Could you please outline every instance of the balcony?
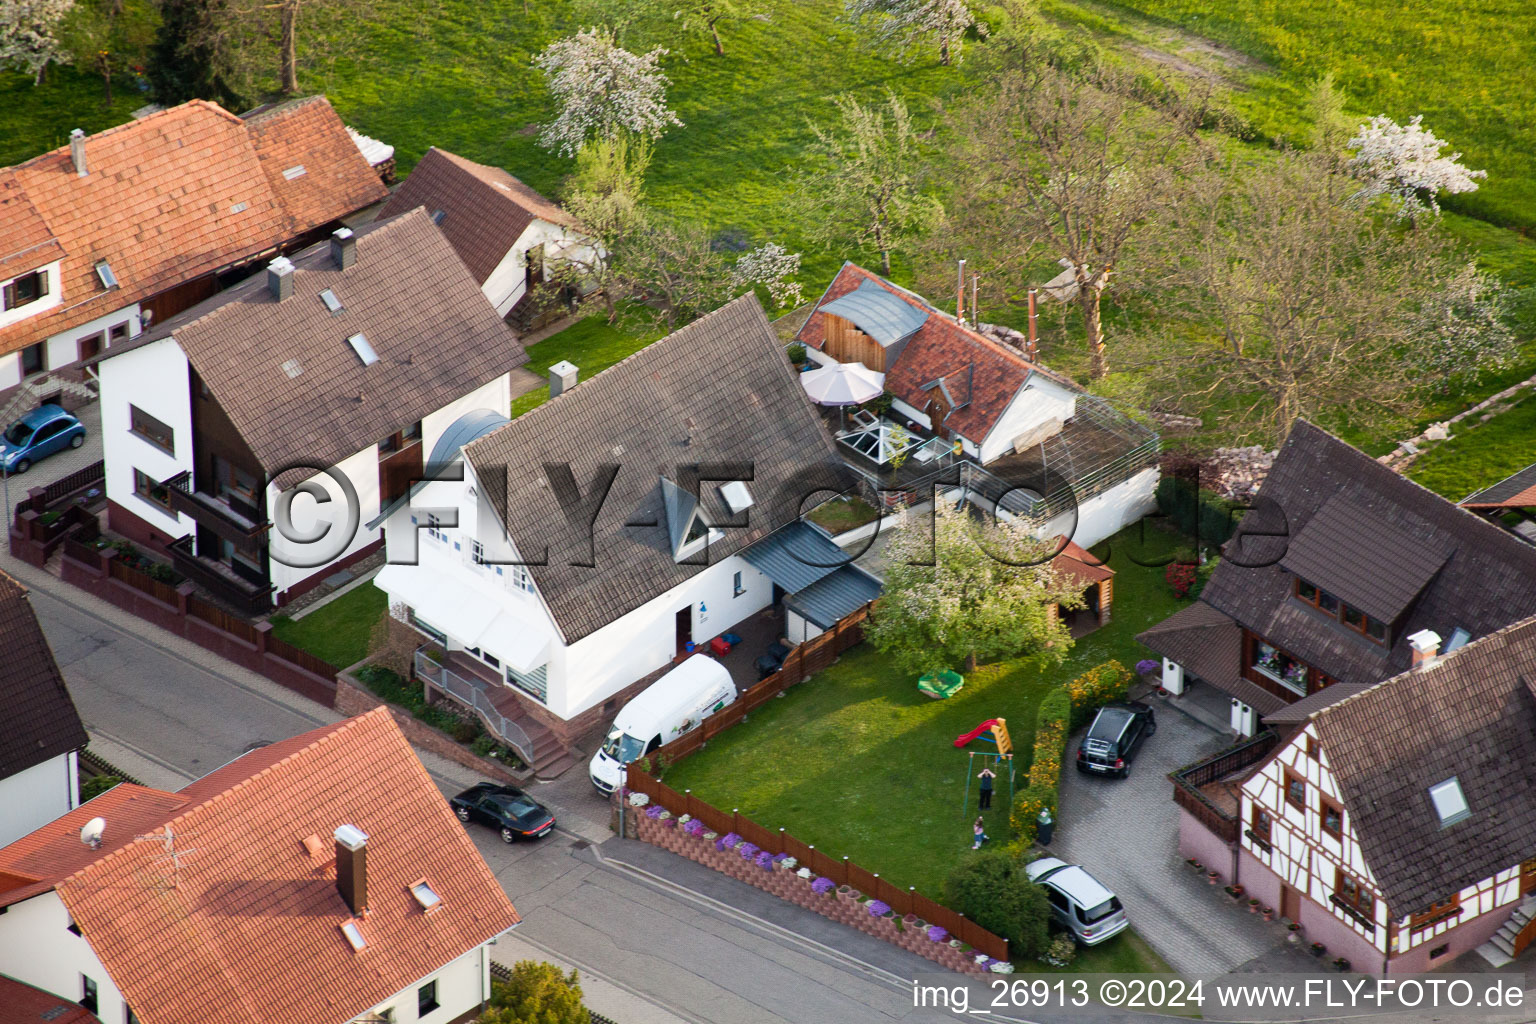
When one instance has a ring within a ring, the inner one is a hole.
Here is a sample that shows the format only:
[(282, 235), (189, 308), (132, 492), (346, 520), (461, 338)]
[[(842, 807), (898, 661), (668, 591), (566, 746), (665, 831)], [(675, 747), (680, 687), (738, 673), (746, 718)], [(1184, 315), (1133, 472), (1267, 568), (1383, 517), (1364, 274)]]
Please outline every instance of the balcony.
[(217, 496), (193, 489), (189, 472), (185, 471), (166, 480), (163, 485), (167, 488), (172, 512), (185, 514), (223, 539), (231, 541), (247, 553), (255, 554), (257, 550), (257, 539), (265, 534), (269, 526), (257, 508), (235, 498)]
[(188, 535), (168, 545), (173, 567), (176, 571), (220, 601), (241, 614), (252, 616), (263, 615), (271, 611), (273, 584), (252, 569), (242, 573), (221, 562), (194, 554), (195, 535)]
[(1238, 790), (1255, 766), (1268, 757), (1279, 741), (1274, 732), (1266, 731), (1209, 759), (1169, 773), (1169, 778), (1174, 784), (1174, 802), (1189, 813), (1208, 831), (1230, 845), (1237, 843), (1241, 825), (1241, 802)]

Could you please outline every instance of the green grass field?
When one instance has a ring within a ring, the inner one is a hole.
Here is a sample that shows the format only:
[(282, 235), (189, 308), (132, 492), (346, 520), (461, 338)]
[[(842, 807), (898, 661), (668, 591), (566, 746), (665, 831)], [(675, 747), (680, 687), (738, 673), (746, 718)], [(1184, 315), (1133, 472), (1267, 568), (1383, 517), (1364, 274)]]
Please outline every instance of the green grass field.
[(273, 636), (328, 661), (340, 670), (365, 658), (371, 630), (384, 614), (387, 607), (387, 595), (370, 582), (359, 586), (296, 620), (282, 615), (272, 616)]
[(1536, 396), (1529, 396), (1509, 411), (1485, 423), (1472, 422), (1455, 429), (1452, 437), (1424, 454), (1409, 467), (1408, 476), (1451, 501), (1458, 501), (1536, 462)]
[[(1158, 569), (1138, 567), (1130, 558), (1171, 552), (1178, 542), (1171, 533), (1133, 528), (1112, 539), (1110, 563), (1117, 571), (1113, 622), (1081, 639), (1061, 667), (1045, 671), (1012, 659), (979, 666), (956, 697), (935, 702), (919, 694), (913, 678), (892, 668), (889, 660), (866, 644), (851, 650), (829, 669), (753, 713), (749, 721), (711, 741), (704, 751), (679, 763), (665, 776), (669, 786), (693, 791), (719, 808), (737, 808), (768, 828), (785, 827), (802, 840), (836, 856), (846, 856), (895, 883), (939, 897), (944, 876), (969, 852), (976, 797), (974, 782), (965, 806), (967, 757), (951, 745), (955, 737), (989, 718), (1004, 717), (1019, 758), (1018, 774), (1026, 772), (1037, 704), (1047, 690), (1111, 658), (1132, 665), (1147, 653), (1133, 636), (1180, 607)], [(1008, 835), (1006, 784), (987, 819), (994, 839)]]
[[(583, 318), (571, 326), (543, 341), (526, 347), (529, 357), (526, 369), (546, 379), (549, 367), (562, 359), (572, 361), (579, 369), (579, 379), (584, 380), (624, 359), (657, 338), (657, 334), (610, 324), (605, 314), (597, 313)], [(548, 401), (549, 392), (546, 384), (513, 400), (510, 415), (514, 418)]]

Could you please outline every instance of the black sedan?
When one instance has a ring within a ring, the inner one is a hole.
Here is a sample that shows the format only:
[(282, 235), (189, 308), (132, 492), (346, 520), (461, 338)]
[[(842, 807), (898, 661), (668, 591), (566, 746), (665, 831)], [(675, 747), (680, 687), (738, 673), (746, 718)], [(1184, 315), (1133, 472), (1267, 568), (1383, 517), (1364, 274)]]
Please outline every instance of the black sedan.
[(477, 821), (498, 829), (504, 842), (512, 843), (520, 839), (532, 839), (542, 837), (552, 831), (555, 825), (555, 818), (549, 810), (515, 787), (481, 783), (449, 799), (450, 803), (460, 820), (467, 823)]

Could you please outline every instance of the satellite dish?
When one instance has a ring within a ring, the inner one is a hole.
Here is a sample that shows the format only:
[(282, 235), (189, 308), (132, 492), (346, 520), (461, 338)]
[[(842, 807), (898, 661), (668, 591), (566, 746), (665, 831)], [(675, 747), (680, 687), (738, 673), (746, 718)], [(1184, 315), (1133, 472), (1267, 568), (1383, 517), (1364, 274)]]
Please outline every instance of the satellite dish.
[(101, 817), (91, 818), (81, 829), (80, 836), (82, 843), (94, 849), (100, 846), (106, 825), (105, 819)]

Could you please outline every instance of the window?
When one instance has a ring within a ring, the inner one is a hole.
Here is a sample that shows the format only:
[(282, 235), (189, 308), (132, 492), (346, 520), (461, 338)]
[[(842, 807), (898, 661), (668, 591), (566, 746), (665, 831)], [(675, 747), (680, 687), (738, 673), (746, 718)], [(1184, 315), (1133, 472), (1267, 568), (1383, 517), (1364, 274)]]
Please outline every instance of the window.
[(20, 350), (21, 375), (28, 376), (44, 372), (46, 368), (45, 344), (40, 342)]
[(91, 978), (82, 974), (81, 978), (82, 984), (82, 996), (79, 1001), (81, 1006), (93, 1014), (98, 1012), (98, 984)]
[(483, 544), (477, 540), (471, 540), (470, 544), (471, 554), (471, 558), (475, 565), (483, 565), (486, 563), (485, 552)]
[(437, 982), (435, 978), (418, 988), (418, 1016), (424, 1016), (438, 1009), (439, 1005), (437, 994)]
[(1377, 642), (1385, 643), (1387, 635), (1386, 624), (1372, 618), (1362, 611), (1340, 601), (1337, 597), (1309, 582), (1296, 577), (1294, 594), (1297, 599), (1334, 618), (1349, 628), (1365, 635)]
[(1305, 740), (1306, 753), (1309, 758), (1316, 760), (1318, 756), (1318, 750), (1315, 738), (1309, 735)]
[(1323, 832), (1337, 839), (1342, 839), (1342, 807), (1326, 797), (1320, 796), (1321, 826)]
[(1336, 868), (1336, 874), (1333, 902), (1356, 912), (1368, 922), (1374, 924), (1374, 897), (1368, 888), (1357, 879), (1347, 873), (1341, 868)]
[(1308, 665), (1262, 641), (1255, 639), (1252, 666), (1255, 670), (1295, 691), (1305, 695), (1308, 675)]
[(547, 664), (538, 667), (527, 673), (520, 672), (509, 665), (505, 667), (506, 680), (508, 684), (534, 697), (542, 703), (547, 702)]
[(124, 1006), (124, 1013), (126, 1024), (139, 1024), (139, 1020), (130, 1006), (125, 1001)]
[(421, 906), (423, 910), (429, 912), (441, 905), (442, 899), (424, 878), (409, 887), (413, 896)]
[(447, 538), (441, 527), (441, 519), (435, 514), (426, 512), (427, 528), (428, 535), (441, 542), (446, 542)]
[(493, 667), (501, 667), (501, 664), (498, 658), (488, 652), (480, 654), (480, 657), (489, 665)]
[(260, 502), (260, 483), (257, 477), (220, 456), (214, 456), (213, 461), (215, 478), (218, 496), (226, 500), (235, 499), (251, 507), (253, 511)]
[(447, 645), (447, 634), (421, 619), (412, 611), (410, 615), (410, 621), (413, 626), (425, 634), (431, 637), (440, 644)]
[(412, 424), (402, 429), (400, 433), (404, 442), (410, 443), (422, 440), (422, 425), (420, 419)]
[(1424, 928), (1449, 918), (1460, 915), (1459, 892), (1442, 901), (1432, 904), (1421, 912), (1410, 915), (1410, 929), (1414, 930)]
[(1248, 837), (1265, 851), (1269, 852), (1271, 848), (1273, 819), (1269, 812), (1261, 806), (1253, 804), (1250, 818), (1250, 827), (1247, 833)]
[(733, 575), (733, 595), (738, 597), (745, 593), (742, 583), (742, 571), (736, 571)]
[(528, 567), (521, 565), (508, 566), (513, 585), (518, 589), (531, 594), (536, 591)]
[(149, 475), (136, 468), (133, 470), (134, 488), (134, 493), (141, 498), (167, 513), (172, 513), (171, 500), (169, 496), (169, 489)]
[(109, 290), (118, 286), (118, 280), (108, 261), (102, 260), (95, 263), (95, 270), (102, 287)]
[(128, 322), (124, 322), (111, 327), (109, 331), (109, 344), (115, 343), (124, 340), (128, 338), (130, 326)]
[(1464, 820), (1470, 816), (1470, 809), (1459, 783), (1458, 777), (1454, 776), (1449, 779), (1430, 787), (1429, 795), (1440, 820), (1441, 826), (1445, 827)]
[(364, 334), (359, 333), (348, 337), (347, 341), (364, 367), (377, 363), (379, 358), (373, 347)]
[(348, 920), (339, 926), (343, 935), (356, 954), (364, 950), (367, 943), (356, 920)]
[(1428, 956), (1431, 961), (1445, 955), (1449, 950), (1449, 943), (1438, 946), (1430, 950)]
[(171, 427), (135, 406), (130, 405), (130, 427), (131, 431), (168, 453), (174, 455), (174, 432)]
[(331, 289), (324, 289), (319, 293), (319, 297), (326, 308), (333, 316), (343, 311), (344, 307), (341, 301)]
[(3, 287), (3, 309), (8, 310), (18, 308), (36, 301), (47, 295), (49, 291), (47, 270), (40, 270), (16, 278)]
[(1289, 769), (1285, 769), (1285, 798), (1287, 802), (1298, 809), (1305, 810), (1306, 804), (1306, 783), (1302, 777)]

